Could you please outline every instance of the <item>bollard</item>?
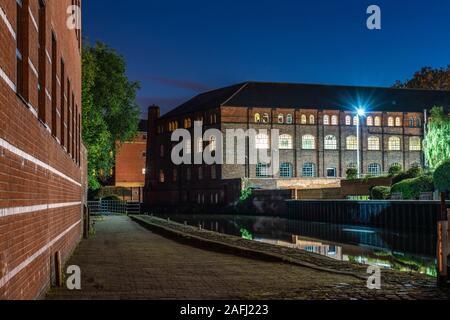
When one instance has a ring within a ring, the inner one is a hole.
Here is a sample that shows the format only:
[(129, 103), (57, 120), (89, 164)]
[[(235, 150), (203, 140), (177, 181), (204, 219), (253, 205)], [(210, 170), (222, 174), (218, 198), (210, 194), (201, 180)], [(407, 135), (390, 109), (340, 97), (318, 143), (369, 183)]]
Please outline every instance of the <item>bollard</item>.
[(61, 260), (61, 256), (60, 251), (57, 251), (55, 254), (55, 278), (57, 288), (62, 286), (62, 273)]

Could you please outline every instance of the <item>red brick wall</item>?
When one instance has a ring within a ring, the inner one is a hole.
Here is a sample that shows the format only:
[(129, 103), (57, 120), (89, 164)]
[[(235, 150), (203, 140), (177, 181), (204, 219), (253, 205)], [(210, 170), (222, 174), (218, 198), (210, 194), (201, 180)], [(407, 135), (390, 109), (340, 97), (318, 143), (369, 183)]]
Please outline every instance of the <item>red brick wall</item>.
[[(33, 299), (43, 295), (50, 284), (53, 274), (52, 265), (55, 252), (60, 251), (65, 262), (80, 238), (82, 227), (82, 205), (85, 182), (81, 176), (81, 168), (85, 167), (85, 156), (81, 152), (80, 125), (81, 103), (81, 57), (77, 32), (66, 27), (67, 11), (73, 0), (46, 0), (45, 24), (39, 22), (39, 0), (23, 0), (23, 13), (24, 39), (29, 49), (23, 52), (23, 75), (26, 82), (23, 99), (17, 94), (16, 49), (17, 43), (16, 0), (0, 0), (1, 15), (0, 20), (0, 299)], [(45, 32), (45, 44), (39, 53), (38, 44), (39, 32)], [(61, 98), (61, 83), (65, 83), (66, 97)], [(52, 31), (56, 39), (56, 50), (52, 50)], [(63, 133), (66, 137), (66, 149), (60, 143)], [(61, 75), (61, 58), (65, 65), (65, 76)], [(38, 83), (41, 83), (41, 94), (44, 99), (38, 99)], [(62, 112), (61, 106), (65, 108), (64, 119), (59, 118)], [(37, 76), (33, 70), (41, 71)], [(40, 53), (45, 59), (38, 59)], [(58, 80), (53, 74), (55, 70)]]
[(142, 170), (146, 167), (146, 159), (145, 155), (146, 151), (146, 145), (147, 141), (145, 132), (139, 132), (137, 137), (133, 141), (118, 145), (116, 157), (115, 176), (115, 186), (124, 187), (143, 187), (145, 183), (145, 175)]

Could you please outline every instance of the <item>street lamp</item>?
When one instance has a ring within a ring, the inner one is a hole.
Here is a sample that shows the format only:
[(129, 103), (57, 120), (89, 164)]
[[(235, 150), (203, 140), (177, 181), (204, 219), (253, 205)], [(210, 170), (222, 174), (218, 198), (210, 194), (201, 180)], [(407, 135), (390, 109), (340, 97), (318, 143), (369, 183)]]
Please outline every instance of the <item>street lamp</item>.
[(362, 177), (361, 176), (361, 164), (360, 145), (360, 122), (362, 117), (364, 117), (366, 113), (364, 108), (363, 107), (359, 107), (357, 111), (357, 168), (358, 178)]

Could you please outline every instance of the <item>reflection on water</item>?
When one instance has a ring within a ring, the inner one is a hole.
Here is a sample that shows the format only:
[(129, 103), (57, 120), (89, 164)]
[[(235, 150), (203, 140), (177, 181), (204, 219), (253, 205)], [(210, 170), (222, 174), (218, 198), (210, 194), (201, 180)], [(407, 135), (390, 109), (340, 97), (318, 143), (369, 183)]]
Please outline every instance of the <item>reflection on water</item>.
[(250, 240), (258, 241), (315, 253), (338, 260), (367, 265), (375, 265), (385, 268), (409, 272), (418, 272), (432, 276), (436, 276), (436, 238), (435, 234), (417, 233), (404, 233), (375, 229), (291, 220), (269, 217), (235, 216), (200, 215), (170, 215), (171, 220), (195, 226), (201, 225), (203, 229), (241, 237)]

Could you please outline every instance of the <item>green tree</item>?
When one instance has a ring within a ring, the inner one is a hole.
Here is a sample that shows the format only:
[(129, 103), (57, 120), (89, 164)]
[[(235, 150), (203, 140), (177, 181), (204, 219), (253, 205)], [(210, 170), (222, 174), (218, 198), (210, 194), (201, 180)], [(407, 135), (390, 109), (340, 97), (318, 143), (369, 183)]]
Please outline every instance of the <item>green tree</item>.
[(442, 162), (436, 170), (435, 170), (433, 178), (436, 189), (442, 192), (449, 192), (450, 190), (450, 160), (445, 160), (447, 161)]
[(450, 119), (449, 115), (445, 113), (443, 107), (434, 107), (431, 112), (431, 120), (428, 126), (427, 135), (424, 142), (425, 152), (429, 167), (432, 169), (436, 169), (442, 161), (450, 159)]
[(114, 164), (116, 143), (122, 143), (132, 139), (136, 136), (139, 120), (139, 108), (135, 102), (136, 93), (139, 88), (139, 83), (129, 81), (126, 75), (126, 65), (123, 57), (103, 43), (97, 43), (93, 46), (87, 45), (83, 48), (82, 61), (82, 77), (83, 87), (82, 91), (83, 109), (83, 139), (88, 152), (88, 175), (89, 187), (94, 190), (98, 189), (101, 185), (102, 179), (107, 179)]
[(450, 64), (445, 68), (438, 68), (434, 69), (430, 67), (424, 67), (420, 70), (414, 74), (412, 78), (405, 81), (404, 82), (398, 81), (394, 84), (394, 87), (399, 88), (423, 89), (436, 90), (450, 90)]

